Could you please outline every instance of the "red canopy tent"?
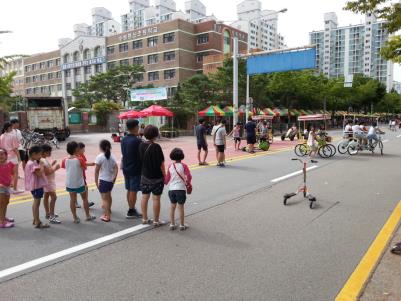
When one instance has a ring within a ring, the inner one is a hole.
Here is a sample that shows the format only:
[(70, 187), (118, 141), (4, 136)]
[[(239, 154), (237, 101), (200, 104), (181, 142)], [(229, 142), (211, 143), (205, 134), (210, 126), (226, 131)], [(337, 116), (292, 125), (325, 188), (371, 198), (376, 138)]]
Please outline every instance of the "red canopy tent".
[(174, 116), (174, 113), (167, 109), (161, 106), (157, 105), (153, 105), (149, 107), (139, 112), (139, 113), (143, 113), (146, 114), (147, 117), (155, 117), (159, 116), (172, 117)]
[(147, 116), (147, 114), (133, 110), (131, 111), (122, 113), (117, 117), (120, 119), (125, 119), (138, 118), (142, 118)]

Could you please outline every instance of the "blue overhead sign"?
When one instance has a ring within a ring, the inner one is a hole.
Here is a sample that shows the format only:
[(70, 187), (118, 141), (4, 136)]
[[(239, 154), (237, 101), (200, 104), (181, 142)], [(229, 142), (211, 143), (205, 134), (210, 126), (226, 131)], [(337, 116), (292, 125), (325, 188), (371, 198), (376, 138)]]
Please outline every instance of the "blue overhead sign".
[(285, 52), (285, 50), (282, 52), (263, 55), (252, 56), (247, 59), (247, 69), (248, 75), (262, 74), (278, 72), (292, 71), (308, 69), (312, 69), (316, 68), (316, 48), (306, 49), (307, 50), (291, 51)]
[(77, 68), (85, 66), (89, 66), (98, 64), (102, 64), (106, 62), (106, 57), (98, 57), (94, 58), (70, 63), (66, 63), (62, 65), (62, 70), (66, 70), (74, 68)]

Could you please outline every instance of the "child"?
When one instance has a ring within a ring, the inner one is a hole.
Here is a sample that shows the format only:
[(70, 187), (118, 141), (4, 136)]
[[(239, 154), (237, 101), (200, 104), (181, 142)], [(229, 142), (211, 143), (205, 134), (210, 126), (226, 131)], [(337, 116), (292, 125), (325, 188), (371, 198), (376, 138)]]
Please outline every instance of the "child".
[(175, 222), (175, 212), (178, 202), (178, 206), (180, 218), (180, 224), (179, 229), (182, 231), (187, 229), (188, 227), (184, 222), (184, 206), (186, 199), (187, 190), (186, 185), (191, 183), (192, 178), (191, 174), (187, 165), (181, 162), (184, 158), (184, 154), (182, 150), (178, 148), (176, 148), (171, 151), (170, 155), (170, 159), (176, 162), (169, 166), (165, 182), (166, 185), (169, 185), (169, 197), (171, 202), (170, 215), (170, 230), (174, 230), (177, 228)]
[[(79, 224), (80, 220), (76, 213), (77, 194), (82, 194), (86, 191), (85, 182), (83, 176), (83, 167), (82, 163), (78, 158), (79, 147), (77, 142), (73, 141), (67, 144), (67, 153), (70, 155), (62, 161), (62, 167), (66, 169), (66, 189), (70, 196), (70, 207), (73, 218), (75, 224)], [(83, 204), (86, 215), (86, 221), (93, 221), (96, 217), (90, 215), (89, 210), (89, 205), (87, 199), (83, 198)]]
[(7, 161), (8, 157), (6, 149), (0, 148), (0, 228), (12, 228), (14, 225), (14, 219), (6, 217), (7, 207), (9, 203), (10, 195), (10, 188), (13, 178), (16, 173), (17, 165)]
[[(78, 143), (79, 148), (78, 157), (81, 161), (81, 165), (83, 166), (83, 175), (86, 189), (84, 193), (82, 194), (81, 195), (84, 200), (84, 198), (88, 201), (89, 207), (90, 207), (94, 206), (94, 202), (89, 202), (88, 199), (88, 187), (86, 179), (86, 170), (88, 166), (95, 166), (95, 163), (91, 162), (87, 162), (87, 159), (85, 155), (85, 144), (81, 142)], [(77, 201), (76, 207), (79, 208), (80, 208), (80, 206)]]
[(30, 191), (34, 199), (32, 207), (33, 215), (33, 225), (38, 229), (42, 229), (49, 228), (49, 224), (43, 224), (40, 219), (39, 214), (40, 203), (42, 198), (44, 194), (44, 188), (47, 184), (47, 180), (43, 168), (39, 163), (42, 156), (42, 148), (39, 146), (33, 146), (29, 151), (29, 160), (26, 165), (25, 170), (25, 190)]
[(265, 120), (261, 123), (260, 130), (260, 142), (267, 142), (268, 136), (268, 129), (267, 122)]
[[(55, 214), (55, 205), (57, 198), (56, 192), (55, 173), (59, 168), (60, 170), (60, 165), (54, 160), (51, 164), (47, 158), (50, 158), (52, 151), (52, 147), (46, 144), (42, 146), (42, 155), (41, 164), (44, 168), (44, 172), (47, 178), (47, 184), (44, 188), (44, 198), (43, 202), (46, 213), (46, 217), (51, 224), (60, 224), (61, 222), (57, 219), (58, 215)], [(50, 206), (49, 203), (49, 197), (50, 199)]]
[(317, 140), (317, 135), (315, 131), (315, 128), (312, 126), (308, 137), (307, 144), (311, 149), (310, 156), (311, 158), (315, 157), (316, 154), (318, 149)]
[(240, 148), (241, 142), (241, 137), (240, 130), (241, 132), (241, 127), (240, 123), (237, 123), (233, 129), (229, 136), (231, 136), (232, 134), (234, 141), (235, 145), (235, 149), (237, 152)]
[(110, 222), (112, 199), (111, 192), (117, 177), (118, 171), (118, 167), (117, 162), (113, 155), (111, 155), (111, 143), (107, 140), (102, 140), (99, 145), (100, 150), (102, 153), (97, 156), (95, 162), (96, 166), (95, 171), (95, 181), (98, 189), (101, 194), (102, 202), (103, 202), (102, 206), (104, 213), (100, 220), (106, 222)]

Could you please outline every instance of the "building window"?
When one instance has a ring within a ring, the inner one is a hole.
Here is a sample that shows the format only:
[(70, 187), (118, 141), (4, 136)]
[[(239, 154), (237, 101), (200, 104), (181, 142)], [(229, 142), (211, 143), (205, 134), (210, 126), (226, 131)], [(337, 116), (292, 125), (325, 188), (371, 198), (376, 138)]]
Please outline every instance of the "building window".
[(197, 40), (197, 44), (205, 44), (209, 42), (209, 35), (207, 34), (200, 34), (202, 35), (198, 35)]
[(175, 59), (175, 52), (173, 51), (169, 51), (171, 52), (165, 52), (164, 55), (164, 61), (174, 61)]
[(29, 65), (27, 66), (25, 66), (25, 72), (30, 72), (31, 70), (31, 66)]
[(174, 69), (170, 69), (172, 70), (165, 70), (164, 73), (164, 78), (165, 80), (169, 80), (174, 79), (176, 74), (176, 70)]
[(152, 38), (148, 38), (147, 41), (147, 46), (149, 47), (153, 47), (157, 46), (158, 41), (158, 37), (150, 37)]
[(75, 85), (75, 89), (78, 89), (80, 87), (81, 83), (82, 82), (76, 82)]
[(64, 63), (69, 63), (70, 61), (70, 55), (69, 54), (65, 54), (63, 60)]
[(35, 71), (37, 68), (36, 64), (32, 64), (32, 71)]
[(149, 72), (148, 75), (148, 81), (155, 81), (159, 80), (159, 72)]
[(95, 73), (102, 73), (103, 71), (103, 65), (102, 64), (98, 64), (96, 65), (95, 66)]
[(25, 83), (30, 83), (31, 82), (31, 78), (30, 77), (26, 77), (25, 79)]
[(71, 70), (65, 70), (65, 77), (67, 78), (71, 77)]
[(63, 76), (61, 76), (61, 71), (57, 71), (59, 72), (56, 72), (56, 78), (59, 79)]
[(143, 47), (143, 43), (142, 40), (135, 40), (137, 41), (133, 41), (132, 45), (133, 49), (141, 49)]
[(137, 57), (133, 58), (133, 64), (136, 65), (142, 65), (143, 63), (143, 57), (141, 56), (142, 57)]
[(175, 38), (175, 33), (166, 33), (168, 34), (164, 34), (163, 37), (163, 43), (170, 43), (174, 42)]
[(158, 62), (158, 54), (154, 54), (152, 55), (148, 55), (148, 64), (154, 64)]
[(196, 54), (196, 59), (197, 63), (202, 63), (204, 59), (204, 57), (208, 56), (210, 54), (207, 52), (202, 52), (204, 53), (200, 53)]
[(83, 54), (83, 58), (86, 60), (91, 58), (90, 50), (89, 49), (85, 49)]
[(56, 66), (60, 66), (61, 63), (61, 59), (59, 58), (57, 59), (56, 60)]
[(45, 69), (46, 67), (46, 63), (45, 62), (41, 62), (39, 66), (40, 69)]
[(75, 76), (76, 75), (80, 75), (81, 73), (81, 68), (75, 68), (74, 71)]
[(48, 80), (52, 80), (54, 76), (53, 73), (48, 73)]
[(71, 90), (71, 83), (66, 83), (66, 90)]
[(107, 55), (111, 55), (114, 54), (115, 51), (115, 47), (114, 46), (111, 46), (107, 47)]
[(143, 82), (144, 78), (144, 77), (143, 73), (138, 73), (134, 75), (134, 78), (135, 82)]
[(129, 65), (129, 59), (124, 59), (119, 61), (120, 65), (124, 65), (125, 66)]
[(75, 62), (80, 61), (80, 55), (78, 51), (76, 51), (75, 53), (74, 51), (73, 58), (74, 63)]
[(62, 91), (62, 84), (58, 84), (57, 87), (57, 91)]
[(121, 43), (123, 44), (119, 44), (119, 50), (120, 54), (122, 52), (128, 52), (128, 43)]
[(100, 57), (102, 54), (101, 48), (100, 46), (96, 46), (94, 50), (94, 55), (95, 59), (96, 57)]
[(84, 69), (84, 73), (87, 75), (92, 73), (92, 67), (90, 66), (85, 66)]
[(116, 62), (111, 62), (107, 64), (107, 69), (110, 70), (114, 69), (116, 66)]
[(47, 60), (47, 68), (52, 68), (54, 65), (54, 61), (53, 60), (49, 60), (48, 62)]
[(40, 77), (40, 81), (45, 81), (46, 79), (46, 75), (45, 74), (41, 74)]

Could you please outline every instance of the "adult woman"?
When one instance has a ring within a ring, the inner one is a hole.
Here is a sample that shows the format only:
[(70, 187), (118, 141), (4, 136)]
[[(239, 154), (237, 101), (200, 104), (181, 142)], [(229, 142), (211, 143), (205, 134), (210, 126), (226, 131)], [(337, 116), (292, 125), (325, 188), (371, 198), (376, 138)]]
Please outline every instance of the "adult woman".
[[(19, 162), (21, 162), (19, 150), (20, 143), (17, 137), (13, 132), (13, 125), (9, 122), (5, 122), (2, 133), (0, 137), (0, 147), (6, 150), (8, 154), (8, 160), (14, 164), (18, 166)], [(13, 189), (10, 191), (13, 193), (20, 193), (25, 191), (17, 189), (18, 181), (18, 169), (17, 169), (13, 179)]]
[(155, 142), (159, 134), (158, 128), (152, 125), (148, 125), (144, 131), (144, 135), (147, 140), (147, 142), (142, 143), (139, 147), (139, 152), (142, 163), (141, 183), (142, 197), (141, 208), (143, 217), (142, 224), (147, 224), (151, 222), (147, 213), (148, 203), (151, 193), (153, 196), (152, 200), (153, 202), (153, 207), (154, 219), (153, 224), (156, 228), (162, 224), (159, 219), (160, 211), (160, 200), (164, 187), (165, 169), (163, 152), (161, 146)]

